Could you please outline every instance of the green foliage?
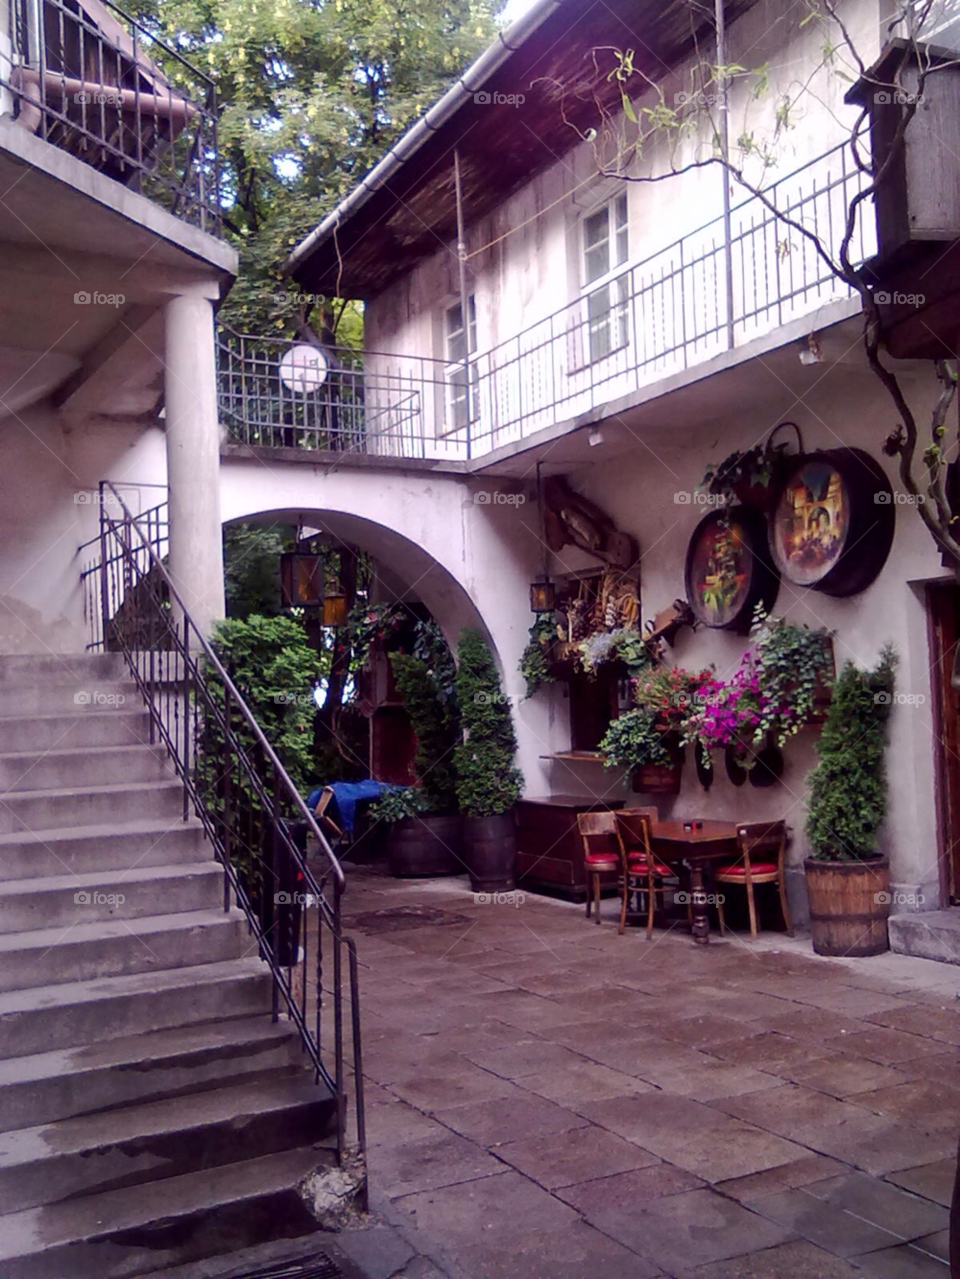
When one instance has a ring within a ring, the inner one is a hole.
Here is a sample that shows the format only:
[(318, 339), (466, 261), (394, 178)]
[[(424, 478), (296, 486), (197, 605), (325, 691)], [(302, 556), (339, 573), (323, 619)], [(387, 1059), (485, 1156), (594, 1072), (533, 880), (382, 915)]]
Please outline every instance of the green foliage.
[(397, 685), (417, 739), (414, 767), (425, 803), (425, 811), (436, 813), (455, 812), (457, 807), (456, 778), (453, 764), (454, 752), (462, 736), (459, 717), (455, 704), (441, 696), (437, 683), (426, 663), (413, 655), (394, 653), (390, 658)]
[(543, 685), (556, 681), (547, 659), (548, 645), (557, 638), (557, 628), (552, 614), (538, 614), (528, 631), (529, 639), (521, 657), (519, 669), (525, 680), (527, 698), (532, 697)]
[(612, 661), (621, 661), (627, 666), (629, 674), (633, 677), (652, 665), (652, 658), (639, 630), (619, 629), (611, 632), (597, 632), (590, 635), (579, 644), (580, 663), (587, 674), (594, 674), (599, 666)]
[[(316, 708), (311, 693), (317, 681), (317, 655), (308, 644), (303, 626), (292, 618), (252, 616), (244, 620), (227, 619), (217, 625), (212, 645), (296, 786), (304, 792), (314, 780), (313, 755), (313, 724)], [(253, 749), (253, 737), (235, 720), (235, 726), (243, 743)]]
[(625, 712), (613, 721), (599, 744), (598, 750), (608, 767), (619, 767), (628, 772), (643, 764), (669, 764), (673, 762), (663, 728), (658, 727), (657, 713), (648, 707), (638, 707)]
[(421, 789), (417, 787), (398, 787), (382, 792), (379, 798), (369, 805), (369, 815), (372, 820), (390, 824), (428, 812), (428, 803)]
[(523, 783), (521, 772), (513, 765), (517, 744), (508, 702), (502, 692), (499, 675), (489, 646), (478, 632), (465, 628), (461, 633), (458, 651), (457, 690), (466, 738), (456, 749), (457, 794), (461, 811), (469, 817), (493, 816), (509, 812), (519, 797)]
[(223, 536), (224, 569), (227, 612), (229, 617), (243, 620), (254, 614), (265, 617), (280, 614), (281, 606), (279, 555), (292, 544), (287, 531), (278, 528), (240, 522), (225, 526)]
[(412, 656), (423, 662), (428, 669), (439, 697), (459, 723), (459, 712), (456, 694), (456, 665), (453, 655), (440, 626), (431, 618), (427, 620), (418, 619), (415, 625)]
[(891, 706), (897, 658), (890, 645), (884, 647), (875, 670), (865, 671), (848, 662), (835, 682), (833, 697), (817, 749), (819, 762), (811, 773), (806, 830), (814, 859), (829, 861), (854, 861), (868, 859), (876, 854), (876, 833), (886, 810), (887, 786), (884, 758), (887, 724)]
[[(400, 7), (383, 0), (270, 0), (142, 0), (133, 12), (217, 83), (220, 117), (219, 140), (228, 230), (241, 255), (241, 274), (222, 311), (226, 321), (246, 332), (293, 332), (299, 308), (295, 285), (278, 274), (285, 257), (488, 43), (494, 32), (495, 0), (408, 0)], [(359, 312), (350, 307), (346, 314), (358, 328)]]
[(810, 721), (814, 711), (817, 692), (827, 687), (832, 673), (832, 633), (823, 628), (816, 629), (788, 622), (785, 618), (764, 619), (761, 615), (754, 635), (755, 663), (765, 701), (756, 737), (769, 731), (775, 733), (780, 746)]

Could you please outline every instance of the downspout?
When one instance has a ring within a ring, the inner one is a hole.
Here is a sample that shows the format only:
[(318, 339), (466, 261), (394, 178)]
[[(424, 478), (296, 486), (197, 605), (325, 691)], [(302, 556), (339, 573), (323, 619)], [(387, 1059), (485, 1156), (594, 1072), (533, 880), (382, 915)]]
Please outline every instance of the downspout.
[(734, 300), (732, 262), (732, 233), (730, 177), (727, 167), (729, 156), (728, 92), (729, 79), (725, 72), (726, 60), (724, 0), (715, 0), (716, 44), (716, 58), (719, 71), (718, 76), (720, 123), (720, 145), (722, 158), (724, 249), (727, 347), (732, 350), (734, 344)]
[(459, 265), (459, 286), (464, 347), (465, 407), (466, 457), (470, 460), (471, 452), (472, 397), (470, 353), (470, 335), (471, 331), (467, 277), (467, 248), (465, 222), (463, 209), (461, 173), (459, 147), (454, 148), (454, 167), (457, 225), (457, 253)]

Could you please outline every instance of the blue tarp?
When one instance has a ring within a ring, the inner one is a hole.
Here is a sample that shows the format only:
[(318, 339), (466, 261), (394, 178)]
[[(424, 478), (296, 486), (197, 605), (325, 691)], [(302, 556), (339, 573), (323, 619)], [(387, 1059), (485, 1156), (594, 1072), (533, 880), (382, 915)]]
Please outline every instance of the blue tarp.
[[(338, 823), (347, 837), (352, 837), (355, 824), (357, 802), (364, 800), (373, 800), (379, 797), (383, 792), (402, 788), (368, 779), (356, 782), (339, 781), (329, 784), (332, 789), (339, 819)], [(310, 810), (314, 809), (324, 788), (318, 786), (308, 794), (306, 802)]]

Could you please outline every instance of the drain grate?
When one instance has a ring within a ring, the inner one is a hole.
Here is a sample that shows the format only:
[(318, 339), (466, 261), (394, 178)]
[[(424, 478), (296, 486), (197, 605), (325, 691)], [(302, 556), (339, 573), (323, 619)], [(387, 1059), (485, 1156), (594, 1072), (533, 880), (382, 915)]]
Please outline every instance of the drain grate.
[(388, 932), (421, 927), (427, 925), (462, 925), (471, 923), (470, 917), (426, 906), (399, 906), (360, 914), (352, 917), (346, 923), (350, 929), (367, 933)]
[(311, 1257), (281, 1264), (265, 1269), (255, 1269), (236, 1274), (231, 1279), (345, 1279), (343, 1271), (324, 1253), (318, 1253)]

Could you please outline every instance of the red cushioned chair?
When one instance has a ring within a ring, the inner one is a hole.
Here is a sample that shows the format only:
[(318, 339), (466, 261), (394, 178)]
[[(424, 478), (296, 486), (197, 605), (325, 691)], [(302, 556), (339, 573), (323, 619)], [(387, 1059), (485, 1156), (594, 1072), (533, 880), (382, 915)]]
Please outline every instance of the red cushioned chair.
[(596, 923), (600, 925), (600, 879), (602, 875), (619, 876), (625, 859), (614, 813), (610, 811), (582, 812), (577, 817), (578, 828), (583, 844), (588, 887), (586, 906), (586, 918), (590, 918), (592, 901), (596, 908)]
[[(718, 866), (714, 873), (714, 879), (717, 884), (742, 887), (746, 889), (751, 935), (755, 938), (758, 934), (754, 889), (756, 885), (774, 884), (778, 886), (780, 904), (786, 931), (792, 937), (793, 933), (785, 891), (785, 875), (786, 825), (780, 822), (737, 825), (738, 858), (735, 862)], [(718, 914), (721, 933), (725, 931), (722, 895), (718, 902)]]
[[(647, 900), (647, 929), (648, 937), (652, 934), (656, 904), (656, 894), (660, 893), (662, 906), (665, 898), (665, 879), (675, 879), (676, 872), (653, 856), (649, 836), (659, 817), (656, 807), (642, 806), (620, 809), (615, 815), (622, 845), (625, 851), (626, 868), (623, 883), (620, 929), (621, 934), (624, 929), (628, 905), (629, 894), (633, 892), (636, 898), (645, 893)], [(692, 912), (688, 901), (688, 918)]]

